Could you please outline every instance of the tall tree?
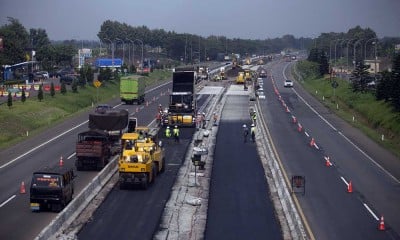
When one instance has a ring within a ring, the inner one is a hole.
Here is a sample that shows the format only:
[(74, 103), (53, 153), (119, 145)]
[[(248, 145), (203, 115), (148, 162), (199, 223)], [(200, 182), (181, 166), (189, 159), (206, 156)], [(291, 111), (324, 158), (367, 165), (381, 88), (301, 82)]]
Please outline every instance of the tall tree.
[(22, 90), (21, 97), (21, 101), (23, 104), (26, 100), (26, 93), (24, 88)]
[(10, 65), (22, 62), (30, 59), (30, 50), (29, 35), (27, 31), (24, 27), (18, 20), (14, 18), (8, 17), (8, 21), (9, 23), (1, 27), (0, 28), (0, 34), (3, 38), (3, 50), (0, 55), (0, 65)]
[(11, 108), (13, 104), (13, 101), (12, 96), (10, 91), (8, 94), (7, 107), (8, 105), (9, 109)]
[(56, 96), (55, 95), (55, 91), (54, 82), (51, 82), (50, 91), (51, 98), (52, 97)]
[(392, 74), (391, 72), (392, 78), (392, 97), (393, 105), (397, 111), (400, 111), (400, 53), (397, 53), (393, 59), (392, 70)]
[(359, 63), (358, 63), (355, 69), (352, 73), (351, 79), (351, 85), (353, 92), (366, 92), (368, 89), (368, 78), (369, 74), (367, 70), (369, 68), (361, 62)]
[(44, 96), (42, 95), (44, 95), (43, 92), (42, 85), (39, 85), (39, 88), (37, 96), (39, 101), (41, 102), (42, 101)]

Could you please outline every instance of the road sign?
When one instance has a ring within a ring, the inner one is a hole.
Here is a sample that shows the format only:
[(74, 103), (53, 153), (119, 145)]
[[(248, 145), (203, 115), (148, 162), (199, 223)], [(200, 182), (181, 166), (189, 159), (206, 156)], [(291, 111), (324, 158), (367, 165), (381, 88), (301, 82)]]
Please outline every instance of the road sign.
[(100, 87), (102, 83), (98, 80), (95, 80), (93, 83), (93, 85), (97, 88), (99, 88)]

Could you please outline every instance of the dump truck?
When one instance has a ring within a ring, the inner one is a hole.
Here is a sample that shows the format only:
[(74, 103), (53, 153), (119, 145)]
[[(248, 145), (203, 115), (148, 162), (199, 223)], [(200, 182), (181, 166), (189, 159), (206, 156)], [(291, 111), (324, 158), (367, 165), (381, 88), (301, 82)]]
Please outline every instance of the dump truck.
[(195, 71), (191, 69), (187, 69), (179, 70), (177, 68), (173, 74), (172, 85), (172, 92), (170, 95), (168, 110), (168, 112), (162, 120), (162, 125), (165, 126), (184, 126), (195, 127), (195, 119), (197, 108), (196, 96), (195, 87)]
[(154, 182), (157, 175), (165, 171), (165, 156), (162, 142), (158, 142), (157, 138), (159, 129), (157, 128), (137, 127), (136, 131), (132, 133), (126, 133), (121, 136), (122, 151), (118, 162), (119, 182), (120, 189), (124, 189), (129, 186), (133, 186), (138, 185), (145, 189), (147, 189), (150, 183)]
[(125, 76), (121, 77), (120, 82), (120, 95), (121, 101), (125, 103), (126, 104), (132, 104), (135, 102), (139, 105), (145, 101), (145, 79), (142, 77), (135, 75), (128, 75), (130, 76)]
[(88, 168), (93, 169), (100, 170), (108, 163), (111, 156), (120, 152), (120, 139), (122, 134), (127, 131), (127, 129), (129, 118), (129, 112), (126, 110), (111, 110), (104, 113), (93, 113), (89, 114), (89, 130), (82, 132), (78, 134), (78, 139), (76, 143), (76, 158), (75, 165), (78, 171), (80, 171)]

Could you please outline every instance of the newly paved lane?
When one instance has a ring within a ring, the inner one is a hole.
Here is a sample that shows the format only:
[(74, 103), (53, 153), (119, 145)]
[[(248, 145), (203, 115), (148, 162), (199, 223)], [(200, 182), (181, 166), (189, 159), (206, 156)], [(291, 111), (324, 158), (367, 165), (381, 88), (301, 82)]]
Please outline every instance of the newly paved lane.
[(205, 239), (278, 239), (282, 239), (282, 236), (279, 224), (275, 216), (273, 206), (269, 196), (269, 190), (262, 165), (258, 156), (255, 144), (248, 139), (247, 143), (244, 143), (242, 132), (242, 126), (245, 122), (249, 127), (251, 123), (249, 116), (249, 107), (248, 96), (241, 96), (233, 95), (228, 97), (221, 116), (216, 144), (210, 189), (208, 214), (205, 235)]

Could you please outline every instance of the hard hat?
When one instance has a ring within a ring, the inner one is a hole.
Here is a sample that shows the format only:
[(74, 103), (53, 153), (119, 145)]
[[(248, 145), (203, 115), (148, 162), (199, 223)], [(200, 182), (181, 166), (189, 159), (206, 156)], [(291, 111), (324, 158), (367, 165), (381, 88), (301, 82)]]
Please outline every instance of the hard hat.
[(167, 126), (167, 129), (169, 129), (169, 126)]
[(244, 124), (243, 127), (244, 129), (246, 126), (246, 124)]
[(251, 127), (254, 127), (254, 124), (251, 124)]
[(175, 124), (175, 128), (178, 128), (177, 124), (176, 126)]
[(163, 105), (159, 104), (160, 107)]

